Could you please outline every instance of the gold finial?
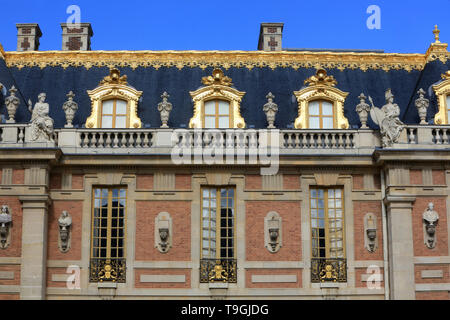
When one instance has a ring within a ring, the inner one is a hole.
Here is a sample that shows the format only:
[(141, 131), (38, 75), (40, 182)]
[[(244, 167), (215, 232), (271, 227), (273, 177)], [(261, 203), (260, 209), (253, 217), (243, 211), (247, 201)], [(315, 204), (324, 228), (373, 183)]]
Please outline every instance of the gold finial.
[(232, 86), (232, 79), (224, 75), (223, 71), (221, 69), (215, 68), (212, 73), (212, 76), (203, 77), (202, 79), (202, 83), (207, 86), (216, 84), (217, 85)]
[(120, 76), (120, 71), (116, 68), (111, 68), (110, 71), (110, 75), (106, 76), (100, 83), (100, 85), (113, 84), (120, 84), (127, 85), (127, 77), (126, 75), (122, 76)]
[(335, 86), (337, 83), (333, 76), (327, 74), (326, 70), (319, 68), (321, 69), (318, 69), (315, 76), (312, 76), (304, 81), (305, 86), (307, 83), (309, 86), (316, 85), (320, 84), (330, 86)]
[(437, 25), (435, 25), (435, 30), (434, 28), (433, 32), (435, 36), (435, 43), (440, 43), (439, 38), (439, 36), (440, 30), (439, 30)]

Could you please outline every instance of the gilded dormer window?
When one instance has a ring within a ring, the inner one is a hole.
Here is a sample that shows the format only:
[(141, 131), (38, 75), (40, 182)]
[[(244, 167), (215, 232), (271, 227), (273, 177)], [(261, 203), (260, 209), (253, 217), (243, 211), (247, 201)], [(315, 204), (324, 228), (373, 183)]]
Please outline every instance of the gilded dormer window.
[(141, 128), (142, 124), (137, 114), (138, 101), (142, 94), (142, 91), (138, 91), (127, 84), (127, 76), (120, 76), (120, 72), (117, 68), (110, 69), (110, 75), (105, 77), (100, 83), (98, 87), (93, 90), (88, 90), (88, 94), (91, 100), (92, 109), (89, 117), (86, 122), (86, 128)]
[(211, 76), (203, 77), (201, 82), (205, 85), (197, 90), (190, 93), (194, 103), (194, 116), (190, 119), (189, 128), (245, 128), (246, 124), (240, 113), (240, 103), (246, 92), (241, 92), (232, 87), (232, 79), (224, 75), (223, 71), (219, 69), (214, 69)]
[(450, 124), (450, 69), (447, 72), (441, 75), (443, 81), (438, 84), (433, 86), (433, 88), (437, 97), (438, 104), (439, 110), (435, 117), (435, 124), (442, 125), (446, 124)]
[(295, 128), (300, 129), (347, 129), (349, 126), (347, 118), (344, 115), (344, 103), (348, 93), (342, 91), (334, 87), (337, 83), (333, 76), (328, 76), (324, 69), (319, 69), (315, 75), (305, 80), (308, 87), (302, 89), (294, 92), (298, 103), (298, 116), (295, 121)]

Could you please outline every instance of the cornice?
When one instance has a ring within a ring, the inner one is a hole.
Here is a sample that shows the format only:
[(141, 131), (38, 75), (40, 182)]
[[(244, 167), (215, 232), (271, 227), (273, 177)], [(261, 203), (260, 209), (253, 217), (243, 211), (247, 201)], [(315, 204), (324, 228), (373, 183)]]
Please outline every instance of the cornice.
[[(140, 67), (151, 67), (157, 69), (164, 67), (175, 67), (179, 69), (187, 67), (204, 69), (208, 67), (218, 67), (226, 69), (233, 67), (250, 69), (267, 67), (272, 69), (279, 68), (320, 68), (344, 70), (349, 69), (359, 69), (363, 71), (371, 70), (404, 70), (408, 71), (417, 70), (422, 70), (427, 62), (426, 54), (375, 53), (341, 52), (316, 52), (304, 51), (300, 52), (280, 51), (275, 52), (253, 51), (35, 51), (33, 52), (5, 52), (5, 59), (8, 67), (15, 67), (19, 69), (26, 67), (37, 67), (41, 68), (50, 67), (84, 67), (88, 69), (95, 67), (129, 67), (133, 69)], [(443, 59), (441, 55), (440, 60), (450, 58), (447, 53)]]

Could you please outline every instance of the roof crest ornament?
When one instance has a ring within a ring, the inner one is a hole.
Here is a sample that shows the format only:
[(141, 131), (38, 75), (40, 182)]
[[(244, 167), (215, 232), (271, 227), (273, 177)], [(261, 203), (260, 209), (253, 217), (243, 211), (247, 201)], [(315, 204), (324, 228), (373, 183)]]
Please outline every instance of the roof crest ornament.
[(100, 83), (99, 85), (116, 84), (124, 85), (128, 85), (127, 81), (127, 77), (126, 75), (120, 76), (120, 71), (116, 68), (114, 67), (110, 69), (110, 74), (103, 79)]
[(232, 79), (229, 77), (225, 76), (222, 70), (218, 68), (215, 68), (212, 73), (212, 76), (207, 76), (202, 78), (202, 83), (207, 86), (214, 85), (232, 86)]
[(316, 74), (305, 80), (304, 82), (305, 86), (307, 83), (309, 86), (318, 85), (334, 86), (338, 83), (337, 82), (333, 76), (329, 75), (327, 75), (327, 73), (325, 69), (321, 68), (317, 70)]

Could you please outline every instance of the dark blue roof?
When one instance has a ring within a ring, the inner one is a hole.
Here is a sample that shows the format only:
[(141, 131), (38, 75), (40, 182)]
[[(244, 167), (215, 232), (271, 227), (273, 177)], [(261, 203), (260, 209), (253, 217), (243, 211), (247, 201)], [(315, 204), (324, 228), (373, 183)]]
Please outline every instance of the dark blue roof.
[[(429, 94), (425, 96), (431, 100), (427, 118), (430, 122), (437, 111), (437, 101), (431, 86), (441, 80), (441, 74), (450, 68), (450, 60), (445, 63), (437, 60), (427, 64), (423, 70), (406, 71), (402, 69), (385, 71), (380, 69), (371, 69), (364, 71), (360, 69), (326, 69), (328, 74), (334, 76), (337, 81), (336, 88), (349, 93), (344, 106), (344, 114), (349, 119), (350, 128), (360, 127), (359, 118), (355, 110), (361, 92), (372, 97), (376, 106), (381, 107), (385, 102), (384, 98), (386, 89), (391, 88), (396, 102), (401, 108), (401, 120), (408, 124), (419, 124), (419, 117), (414, 102), (417, 97), (416, 91), (421, 87)], [(35, 103), (40, 92), (47, 93), (47, 101), (50, 105), (50, 115), (55, 121), (55, 128), (62, 128), (65, 123), (65, 116), (61, 106), (67, 100), (66, 95), (69, 91), (75, 92), (75, 100), (79, 105), (73, 124), (82, 128), (91, 111), (91, 104), (87, 92), (97, 87), (99, 83), (109, 72), (109, 67), (69, 67), (65, 69), (59, 66), (47, 66), (42, 69), (38, 67), (7, 68), (4, 60), (0, 58), (0, 82), (9, 89), (14, 84), (20, 91), (18, 95), (22, 101), (16, 116), (17, 122), (28, 122), (31, 116), (25, 103), (29, 98)], [(231, 77), (235, 88), (246, 92), (241, 104), (241, 113), (247, 125), (256, 128), (265, 128), (267, 124), (262, 107), (267, 101), (265, 97), (271, 91), (279, 108), (275, 123), (278, 128), (287, 128), (292, 125), (297, 116), (298, 108), (293, 92), (304, 87), (304, 80), (315, 74), (316, 68), (305, 68), (279, 67), (272, 69), (267, 67), (241, 68), (232, 67), (226, 70), (222, 68), (226, 76)], [(169, 101), (173, 104), (173, 110), (170, 116), (169, 127), (187, 126), (193, 114), (193, 103), (189, 92), (197, 89), (202, 86), (201, 77), (211, 75), (213, 68), (187, 67), (179, 69), (175, 67), (139, 67), (135, 69), (129, 67), (119, 68), (121, 75), (127, 75), (129, 85), (144, 92), (138, 107), (138, 114), (145, 127), (157, 127), (161, 125), (157, 104), (162, 100), (160, 96), (166, 90), (170, 95)], [(369, 127), (377, 127), (369, 120)], [(8, 114), (3, 106), (1, 113)], [(2, 97), (0, 103), (4, 106)]]

